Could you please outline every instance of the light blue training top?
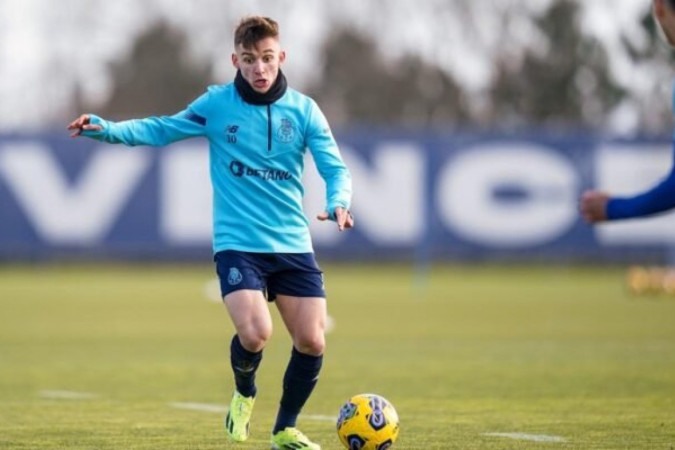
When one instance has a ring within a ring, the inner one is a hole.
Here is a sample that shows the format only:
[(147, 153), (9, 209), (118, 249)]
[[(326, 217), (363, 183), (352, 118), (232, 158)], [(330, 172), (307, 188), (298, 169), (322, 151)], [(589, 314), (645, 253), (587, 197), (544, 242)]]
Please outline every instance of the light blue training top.
[(349, 208), (351, 199), (351, 176), (341, 157), (338, 147), (323, 113), (312, 99), (290, 88), (275, 102), (268, 105), (256, 105), (244, 102), (233, 83), (211, 87), (184, 110), (174, 115), (112, 122), (91, 114), (91, 123), (103, 126), (102, 131), (84, 131), (82, 135), (106, 142), (134, 145), (164, 146), (175, 141), (204, 135), (209, 141), (210, 173), (213, 190), (213, 253), (225, 250), (268, 253), (308, 253), (313, 251), (307, 218), (303, 212), (302, 201), (304, 190), (301, 183), (306, 149), (310, 150), (319, 173), (326, 183), (326, 210), (334, 220), (335, 207)]

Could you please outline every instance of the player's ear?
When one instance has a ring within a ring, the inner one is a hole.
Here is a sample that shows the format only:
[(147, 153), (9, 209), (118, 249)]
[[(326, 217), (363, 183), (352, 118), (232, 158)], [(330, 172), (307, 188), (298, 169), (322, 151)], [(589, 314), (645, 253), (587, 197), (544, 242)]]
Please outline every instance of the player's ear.
[(284, 62), (286, 58), (286, 52), (282, 50), (281, 50), (279, 54), (279, 60), (280, 64)]
[(232, 53), (231, 58), (232, 63), (235, 68), (237, 69), (241, 68), (239, 66), (239, 61), (238, 57), (236, 53)]
[(653, 13), (656, 19), (662, 19), (666, 13), (665, 9), (668, 5), (665, 5), (665, 0), (653, 0)]
[(652, 14), (656, 30), (659, 36), (665, 43), (671, 47), (675, 47), (675, 42), (673, 39), (674, 30), (673, 29), (672, 18), (673, 16), (672, 5), (665, 3), (672, 0), (653, 0)]

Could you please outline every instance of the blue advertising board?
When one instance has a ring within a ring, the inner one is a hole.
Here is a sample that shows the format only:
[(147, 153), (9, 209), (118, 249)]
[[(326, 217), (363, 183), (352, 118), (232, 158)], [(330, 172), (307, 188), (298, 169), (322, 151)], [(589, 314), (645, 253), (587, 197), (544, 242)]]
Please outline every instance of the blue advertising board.
[[(640, 261), (668, 259), (675, 237), (675, 216), (667, 214), (651, 219), (589, 227), (579, 219), (577, 200), (584, 188), (596, 187), (627, 195), (657, 182), (672, 166), (670, 142), (666, 139), (617, 140), (588, 135), (499, 135), (349, 130), (335, 134), (354, 179), (353, 210), (358, 226), (346, 233), (337, 233), (334, 227), (313, 219), (324, 207), (324, 188), (310, 160), (307, 164), (305, 206), (310, 221), (316, 250), (322, 259), (519, 260), (576, 261)], [(84, 139), (72, 139), (63, 133), (0, 136), (0, 259), (7, 261), (64, 258), (198, 259), (211, 257), (211, 203), (207, 143), (203, 140), (185, 141), (161, 148), (115, 146)]]

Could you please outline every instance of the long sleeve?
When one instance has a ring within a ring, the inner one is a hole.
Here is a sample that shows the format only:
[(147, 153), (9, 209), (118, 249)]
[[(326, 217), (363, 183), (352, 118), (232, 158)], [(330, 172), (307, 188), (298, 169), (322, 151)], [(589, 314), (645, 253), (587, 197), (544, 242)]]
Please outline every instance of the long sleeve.
[(158, 146), (163, 146), (176, 141), (205, 134), (205, 119), (188, 109), (171, 116), (151, 117), (140, 119), (135, 119), (118, 122), (107, 121), (92, 114), (91, 124), (99, 125), (103, 128), (101, 132), (85, 131), (82, 135), (110, 143), (119, 143), (131, 146), (141, 145)]
[(95, 115), (90, 115), (92, 124), (102, 126), (102, 131), (84, 131), (81, 135), (106, 142), (115, 144), (119, 143), (131, 146), (141, 145), (156, 146), (163, 146), (182, 139), (205, 135), (211, 95), (214, 87), (210, 87), (206, 92), (192, 102), (186, 109), (171, 116), (150, 117), (141, 119), (135, 119), (116, 122), (105, 120)]
[(311, 101), (311, 110), (309, 116), (307, 135), (307, 146), (311, 152), (319, 173), (326, 183), (326, 211), (333, 217), (336, 206), (349, 210), (352, 194), (352, 182), (351, 175), (340, 154), (339, 149), (325, 117), (316, 104)]
[(670, 172), (665, 179), (650, 189), (646, 191), (630, 197), (614, 197), (610, 199), (607, 205), (607, 218), (610, 220), (616, 220), (634, 218), (652, 215), (674, 208), (675, 208), (675, 166), (672, 166)]

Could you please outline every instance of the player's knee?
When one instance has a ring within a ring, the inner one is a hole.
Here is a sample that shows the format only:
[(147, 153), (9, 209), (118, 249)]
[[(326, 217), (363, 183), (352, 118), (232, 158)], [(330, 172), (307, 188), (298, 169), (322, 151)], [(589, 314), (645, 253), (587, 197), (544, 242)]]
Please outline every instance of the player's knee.
[(238, 332), (240, 341), (245, 349), (252, 352), (257, 352), (262, 350), (271, 336), (272, 332), (271, 327), (250, 327)]
[(319, 356), (323, 354), (326, 346), (324, 336), (322, 335), (315, 336), (307, 337), (296, 339), (295, 344), (296, 349), (301, 353), (314, 356)]

